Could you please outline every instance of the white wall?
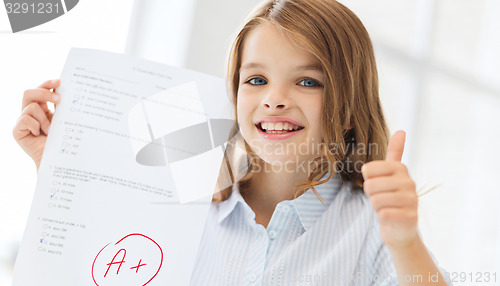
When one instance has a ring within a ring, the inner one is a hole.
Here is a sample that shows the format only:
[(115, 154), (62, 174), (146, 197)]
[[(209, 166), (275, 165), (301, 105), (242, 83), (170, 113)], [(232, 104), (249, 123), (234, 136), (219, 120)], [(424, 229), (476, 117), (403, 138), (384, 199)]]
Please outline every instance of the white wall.
[(261, 1), (255, 0), (236, 1), (232, 0), (214, 0), (208, 1), (198, 0), (195, 15), (189, 51), (189, 56), (186, 60), (186, 67), (194, 69), (222, 77), (225, 76), (225, 69), (226, 57), (232, 38), (237, 31), (239, 26), (243, 20), (256, 4)]
[(236, 31), (241, 22), (259, 1), (255, 0), (236, 1), (232, 0), (188, 0), (184, 1), (164, 0), (150, 0), (146, 1), (136, 0), (132, 29), (129, 38), (127, 48), (129, 54), (175, 66), (188, 68), (218, 76), (223, 78), (225, 70), (226, 53), (230, 43), (230, 39)]

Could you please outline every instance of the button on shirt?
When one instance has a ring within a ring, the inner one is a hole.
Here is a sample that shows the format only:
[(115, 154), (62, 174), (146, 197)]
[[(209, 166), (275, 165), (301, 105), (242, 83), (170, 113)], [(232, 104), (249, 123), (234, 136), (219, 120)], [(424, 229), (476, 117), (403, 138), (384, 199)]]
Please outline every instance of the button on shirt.
[[(355, 186), (350, 182), (342, 182), (337, 173), (327, 183), (314, 187), (324, 200), (326, 208), (310, 189), (294, 200), (284, 200), (277, 204), (267, 228), (255, 222), (255, 214), (243, 198), (236, 185), (231, 195), (226, 201), (211, 204), (190, 285), (216, 286), (230, 285), (398, 285), (398, 278), (390, 251), (381, 239), (376, 215), (366, 195), (361, 192), (353, 192)], [(445, 270), (438, 266), (440, 272), (446, 274)], [(431, 256), (437, 266), (437, 261), (431, 252)], [(452, 285), (448, 277), (443, 275), (448, 283)], [(425, 282), (429, 277), (422, 276)]]

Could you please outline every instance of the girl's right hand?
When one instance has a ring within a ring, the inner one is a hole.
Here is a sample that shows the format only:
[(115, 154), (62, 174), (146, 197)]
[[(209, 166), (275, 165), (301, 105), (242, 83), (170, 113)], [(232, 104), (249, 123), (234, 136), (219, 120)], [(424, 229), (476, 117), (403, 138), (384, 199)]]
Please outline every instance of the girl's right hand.
[[(56, 104), (60, 102), (60, 96), (55, 91), (60, 83), (60, 79), (55, 80), (48, 80), (35, 89), (29, 89), (24, 92), (22, 103), (22, 111), (13, 130), (13, 136), (17, 142), (22, 148), (34, 161), (38, 170), (47, 137), (53, 114), (47, 107), (47, 102), (52, 102)], [(54, 91), (49, 90), (54, 89)]]

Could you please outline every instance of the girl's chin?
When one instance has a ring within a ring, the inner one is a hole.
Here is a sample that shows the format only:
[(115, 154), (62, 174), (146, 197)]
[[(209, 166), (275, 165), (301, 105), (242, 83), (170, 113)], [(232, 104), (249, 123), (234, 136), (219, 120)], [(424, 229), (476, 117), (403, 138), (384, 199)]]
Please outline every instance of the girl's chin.
[(266, 167), (271, 167), (275, 171), (284, 170), (292, 172), (296, 172), (300, 171), (296, 168), (300, 168), (300, 165), (307, 169), (307, 160), (296, 156), (275, 155), (271, 155), (267, 154), (266, 156), (259, 156), (259, 158), (265, 162), (268, 166)]
[(275, 156), (277, 157), (271, 156), (272, 157), (267, 156), (269, 157), (260, 157), (263, 161), (270, 165), (276, 165), (293, 164), (291, 163), (296, 164), (296, 158), (294, 161), (294, 158), (289, 158), (281, 156)]

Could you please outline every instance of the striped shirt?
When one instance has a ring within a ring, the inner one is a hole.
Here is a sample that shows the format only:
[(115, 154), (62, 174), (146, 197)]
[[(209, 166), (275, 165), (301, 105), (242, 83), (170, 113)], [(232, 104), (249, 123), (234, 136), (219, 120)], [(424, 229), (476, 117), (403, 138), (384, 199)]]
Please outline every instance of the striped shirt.
[[(353, 192), (355, 186), (350, 182), (342, 182), (337, 174), (327, 182), (315, 188), (322, 197), (327, 209), (310, 189), (294, 200), (284, 200), (277, 204), (267, 228), (255, 222), (255, 214), (243, 198), (236, 185), (229, 199), (219, 203), (212, 203), (207, 219), (190, 285), (218, 286), (225, 285), (398, 285), (398, 278), (392, 258), (391, 253), (381, 239), (376, 215), (367, 196), (361, 192)], [(438, 265), (435, 257), (431, 254), (432, 259)], [(427, 281), (428, 277), (422, 276), (423, 281)], [(438, 266), (442, 274), (446, 272)], [(447, 276), (448, 285), (452, 285)], [(415, 276), (414, 281), (421, 278)]]

